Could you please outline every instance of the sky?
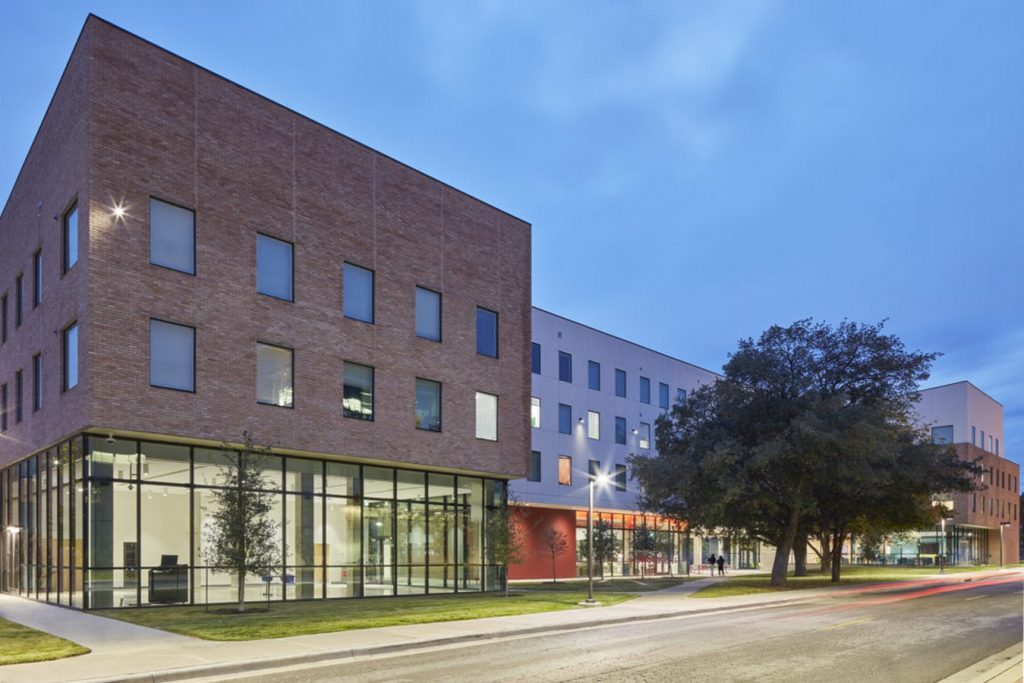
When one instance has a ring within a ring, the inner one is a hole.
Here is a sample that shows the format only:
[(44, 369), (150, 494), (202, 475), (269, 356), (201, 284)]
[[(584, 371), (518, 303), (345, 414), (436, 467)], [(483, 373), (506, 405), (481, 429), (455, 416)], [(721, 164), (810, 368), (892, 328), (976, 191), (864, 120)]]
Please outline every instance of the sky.
[(717, 371), (740, 339), (798, 319), (882, 321), (912, 349), (942, 352), (925, 387), (968, 379), (1005, 405), (1005, 455), (1024, 463), (1024, 224), (1024, 3), (1014, 0), (970, 2), (619, 2), (603, 1), (243, 2), (6, 1), (0, 7), (0, 197), (7, 197), (88, 11), (532, 223), (534, 305)]

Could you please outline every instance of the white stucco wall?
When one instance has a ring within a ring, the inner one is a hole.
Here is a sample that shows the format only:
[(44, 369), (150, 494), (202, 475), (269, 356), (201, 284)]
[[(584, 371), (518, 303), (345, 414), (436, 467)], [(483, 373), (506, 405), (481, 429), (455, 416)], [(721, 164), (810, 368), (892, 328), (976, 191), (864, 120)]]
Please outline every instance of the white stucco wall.
[[(971, 443), (990, 452), (997, 453), (995, 443), (999, 441), (998, 454), (1005, 457), (1003, 433), (1004, 425), (1004, 410), (1001, 404), (966, 380), (923, 390), (917, 408), (919, 423), (930, 427), (952, 425), (954, 430), (953, 443)], [(981, 443), (982, 431), (986, 440)]]

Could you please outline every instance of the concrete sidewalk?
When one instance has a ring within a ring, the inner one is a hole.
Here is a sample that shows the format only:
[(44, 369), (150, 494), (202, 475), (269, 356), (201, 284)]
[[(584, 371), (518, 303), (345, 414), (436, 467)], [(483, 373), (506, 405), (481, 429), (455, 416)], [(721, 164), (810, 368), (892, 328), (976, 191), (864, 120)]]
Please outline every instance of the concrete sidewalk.
[[(32, 681), (36, 683), (77, 680), (166, 681), (222, 675), (441, 645), (637, 621), (813, 601), (827, 595), (851, 589), (847, 586), (802, 590), (786, 594), (768, 593), (713, 599), (687, 599), (688, 594), (720, 579), (704, 578), (612, 606), (481, 619), (377, 628), (254, 641), (230, 642), (206, 641), (157, 631), (90, 614), (7, 596), (0, 596), (0, 616), (79, 642), (94, 651), (87, 655), (55, 661), (0, 667), (0, 681)], [(978, 575), (961, 575), (960, 580), (980, 580)], [(956, 575), (946, 575), (946, 580), (957, 580)]]

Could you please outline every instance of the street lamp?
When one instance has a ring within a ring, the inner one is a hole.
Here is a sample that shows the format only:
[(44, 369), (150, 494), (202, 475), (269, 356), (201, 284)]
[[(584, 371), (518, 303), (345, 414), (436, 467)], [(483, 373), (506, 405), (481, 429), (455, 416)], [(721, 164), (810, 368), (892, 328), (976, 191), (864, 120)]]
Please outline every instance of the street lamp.
[(594, 489), (595, 485), (601, 485), (602, 488), (608, 484), (609, 478), (607, 474), (599, 471), (589, 476), (588, 487), (587, 543), (588, 547), (588, 598), (580, 604), (587, 606), (597, 606), (601, 604), (593, 599), (593, 566), (594, 562), (593, 541), (593, 521), (594, 499)]
[(1004, 528), (1011, 525), (1011, 523), (1007, 521), (1000, 521), (1000, 566), (1004, 566)]

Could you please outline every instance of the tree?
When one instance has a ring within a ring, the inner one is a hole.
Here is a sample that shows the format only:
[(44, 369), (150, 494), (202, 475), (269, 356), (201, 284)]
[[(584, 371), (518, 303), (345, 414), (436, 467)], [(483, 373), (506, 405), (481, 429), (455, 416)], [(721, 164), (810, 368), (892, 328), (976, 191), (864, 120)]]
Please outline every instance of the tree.
[(507, 502), (503, 506), (488, 510), (487, 523), (487, 538), (492, 562), (504, 568), (504, 595), (508, 598), (509, 590), (508, 574), (510, 565), (523, 563), (525, 550), (525, 538), (512, 506)]
[(557, 557), (565, 552), (568, 546), (568, 542), (566, 534), (562, 531), (553, 527), (549, 527), (543, 536), (543, 542), (544, 546), (551, 556), (552, 564), (552, 573), (553, 581), (557, 583)]
[(245, 612), (245, 582), (247, 574), (265, 574), (281, 566), (279, 526), (271, 517), (273, 494), (268, 492), (263, 477), (264, 466), (270, 447), (256, 445), (251, 434), (243, 432), (244, 444), (240, 452), (231, 450), (225, 444), (223, 452), (225, 463), (220, 469), (219, 485), (223, 488), (213, 490), (211, 494), (214, 505), (204, 558), (211, 565), (235, 573), (238, 585), (238, 612)]
[(593, 525), (594, 535), (593, 549), (595, 561), (599, 564), (601, 578), (604, 578), (604, 564), (614, 559), (619, 545), (612, 526), (610, 523), (604, 520), (599, 520)]
[[(910, 427), (909, 413), (917, 397), (918, 383), (926, 379), (935, 354), (906, 350), (899, 338), (883, 333), (884, 324), (868, 325), (844, 322), (836, 327), (803, 319), (787, 327), (772, 326), (757, 339), (744, 339), (725, 365), (723, 379), (696, 390), (656, 422), (658, 455), (633, 455), (629, 461), (643, 488), (642, 506), (687, 520), (696, 528), (737, 531), (777, 547), (771, 584), (784, 586), (790, 553), (802, 533), (828, 538), (835, 573), (842, 541), (857, 525), (885, 519), (907, 523), (911, 517), (930, 514), (926, 495), (969, 485), (970, 466), (949, 458)], [(897, 487), (908, 483), (907, 470), (925, 478), (905, 492)], [(882, 492), (897, 500), (881, 500)]]
[(642, 579), (646, 579), (646, 566), (651, 553), (656, 553), (659, 549), (659, 544), (655, 534), (647, 525), (645, 520), (638, 526), (634, 527), (632, 539), (632, 547), (635, 560), (639, 561), (641, 569), (641, 575)]

